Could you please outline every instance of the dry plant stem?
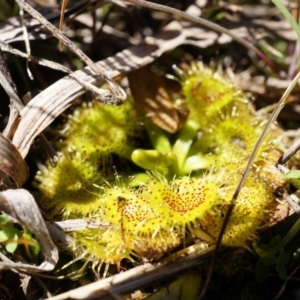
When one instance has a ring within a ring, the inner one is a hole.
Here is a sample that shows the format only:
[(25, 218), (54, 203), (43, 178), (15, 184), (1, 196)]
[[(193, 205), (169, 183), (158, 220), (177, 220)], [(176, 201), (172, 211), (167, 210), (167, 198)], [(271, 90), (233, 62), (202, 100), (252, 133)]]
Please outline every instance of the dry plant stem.
[[(27, 54), (29, 55), (31, 54), (31, 50), (30, 46), (28, 33), (27, 28), (25, 25), (24, 18), (24, 13), (23, 9), (20, 9), (20, 12), (19, 12), (21, 20), (22, 27), (24, 39), (26, 50)], [(33, 80), (34, 79), (29, 68), (28, 63), (28, 59), (26, 63), (27, 73), (28, 75), (31, 80)]]
[[(0, 42), (0, 47), (1, 51), (5, 51), (25, 58), (29, 61), (57, 70), (67, 73), (79, 83), (82, 87), (91, 92), (95, 94), (102, 95), (107, 95), (107, 90), (100, 89), (93, 85), (87, 82), (85, 82), (76, 74), (66, 67), (57, 63), (44, 59), (38, 58), (15, 49), (8, 45)], [(23, 109), (24, 105), (15, 92), (15, 98), (10, 98), (16, 101), (17, 105), (17, 110), (13, 104), (11, 106), (9, 121), (6, 128), (3, 133), (6, 136), (10, 138), (14, 130), (15, 123), (19, 116), (19, 112)], [(57, 155), (53, 148), (42, 132), (40, 138), (41, 143), (48, 155), (50, 160), (54, 166), (59, 160)], [(5, 76), (11, 83), (12, 81), (11, 76), (8, 78), (9, 70), (5, 66)], [(5, 62), (3, 57), (0, 56), (0, 65), (3, 66)], [(0, 83), (2, 83), (1, 74), (0, 75)], [(7, 94), (12, 95), (8, 89)]]
[[(18, 96), (16, 87), (13, 81), (9, 70), (7, 67), (6, 62), (2, 53), (1, 45), (0, 47), (0, 83), (3, 87), (10, 98), (11, 105), (10, 106), (10, 113), (8, 123), (3, 133), (4, 136), (11, 138), (14, 132), (15, 126), (17, 126), (17, 122), (19, 117), (19, 113), (21, 112), (24, 107), (24, 105)], [(40, 134), (46, 148), (51, 154), (56, 153), (52, 147), (44, 135), (45, 134)]]
[(170, 7), (142, 0), (121, 0), (128, 3), (129, 3), (138, 5), (152, 9), (161, 11), (169, 13), (181, 18), (194, 22), (211, 29), (219, 33), (225, 34), (231, 37), (235, 41), (243, 45), (246, 49), (251, 50), (260, 58), (280, 77), (280, 72), (276, 67), (271, 60), (270, 60), (258, 49), (252, 44), (245, 39), (241, 38), (234, 34), (229, 30), (216, 24), (204, 19)]
[[(108, 84), (112, 92), (114, 100), (116, 104), (120, 104), (127, 98), (125, 91), (114, 81), (106, 76), (96, 64), (87, 56), (70, 40), (58, 29), (49, 22), (39, 13), (23, 0), (16, 0), (16, 3), (23, 9), (28, 12), (31, 16), (37, 20), (44, 26), (57, 38), (68, 48), (72, 51), (83, 61), (102, 79)], [(111, 96), (106, 95), (106, 97), (113, 97)], [(104, 97), (101, 94), (100, 97)], [(111, 99), (107, 101), (112, 101)]]
[(217, 252), (220, 247), (222, 241), (222, 237), (225, 231), (232, 212), (241, 189), (246, 179), (255, 158), (262, 143), (272, 124), (276, 119), (280, 112), (284, 106), (287, 98), (300, 79), (300, 71), (293, 80), (276, 106), (277, 106), (272, 113), (268, 121), (265, 126), (261, 135), (257, 141), (244, 171), (232, 197), (231, 203), (226, 213), (223, 223), (216, 245), (215, 250), (212, 257), (209, 272), (206, 279), (205, 285), (203, 289), (199, 298), (197, 299), (202, 299), (204, 296), (209, 284), (212, 274), (215, 259)]
[[(31, 55), (29, 55), (18, 50), (13, 48), (10, 46), (0, 41), (0, 50), (8, 52), (14, 54), (27, 59), (27, 60), (38, 64), (44, 66), (63, 72), (68, 74), (78, 82), (82, 87), (88, 91), (92, 92), (94, 94), (100, 95), (102, 96), (104, 101), (103, 102), (107, 104), (110, 101), (107, 101), (108, 91), (103, 89), (98, 88), (95, 86), (89, 83), (84, 81), (74, 72), (68, 68), (58, 63), (44, 59), (35, 57)], [(111, 103), (114, 104), (114, 102)]]
[(19, 98), (17, 94), (17, 90), (12, 78), (9, 70), (7, 67), (6, 62), (1, 50), (0, 51), (0, 82), (3, 87), (10, 98), (11, 103), (20, 111), (22, 110), (24, 106), (22, 102)]
[(46, 225), (53, 241), (58, 248), (68, 252), (71, 252), (72, 250), (72, 246), (74, 242), (73, 238), (60, 229), (60, 224), (58, 225), (55, 223), (47, 222), (46, 220)]
[(7, 126), (3, 132), (3, 135), (8, 138), (11, 138), (17, 125), (17, 121), (19, 117), (19, 113), (23, 108), (24, 106), (22, 102), (19, 98), (17, 94), (17, 90), (15, 85), (12, 79), (10, 72), (7, 67), (6, 62), (2, 53), (1, 48), (0, 51), (0, 83), (6, 92), (10, 99), (10, 112)]
[(277, 118), (280, 112), (283, 108), (286, 100), (298, 82), (300, 78), (300, 71), (290, 84), (278, 103), (277, 106), (272, 113), (267, 122), (260, 137), (259, 138), (256, 143), (250, 158), (244, 171), (240, 181), (234, 193), (232, 200), (232, 204), (235, 204), (236, 200), (248, 174), (253, 162), (264, 139), (270, 128), (272, 124)]
[[(286, 195), (285, 197), (287, 202), (291, 209), (293, 209), (299, 216), (300, 214), (300, 209), (299, 200), (297, 196), (293, 194), (291, 195), (289, 195), (285, 190)], [(277, 166), (278, 170), (284, 174), (288, 173), (290, 170), (283, 165), (282, 164), (278, 164)], [(295, 188), (299, 189), (299, 180), (297, 179), (290, 179), (290, 181)]]
[(278, 165), (282, 165), (286, 163), (300, 148), (300, 138), (299, 138), (291, 145), (289, 149), (285, 151), (285, 152), (279, 159), (277, 163)]
[[(61, 15), (59, 25), (59, 29), (61, 32), (63, 28), (64, 18), (64, 14), (66, 7), (68, 3), (68, 1), (67, 0), (63, 0), (61, 6)], [(59, 41), (59, 50), (61, 51), (63, 50), (62, 43), (63, 42)]]
[(90, 228), (109, 228), (111, 225), (107, 222), (103, 222), (90, 220), (78, 219), (69, 219), (71, 220), (67, 220), (55, 222), (55, 225), (60, 227), (63, 231), (73, 231), (85, 229)]
[(33, 277), (35, 281), (36, 281), (43, 291), (44, 295), (49, 298), (52, 296), (45, 283), (37, 276), (26, 275), (29, 276)]
[[(300, 207), (298, 203), (299, 203), (299, 199), (294, 195), (288, 195), (287, 193), (286, 200), (287, 202), (290, 207), (300, 216)], [(296, 199), (293, 198), (295, 197)]]
[(278, 293), (273, 299), (274, 300), (276, 300), (280, 298), (280, 297), (283, 293), (285, 289), (288, 282), (299, 269), (300, 267), (299, 265), (298, 267), (296, 267), (294, 271), (289, 275), (288, 276), (285, 280), (284, 283)]
[(16, 128), (17, 128), (18, 124), (19, 112), (17, 108), (13, 105), (11, 104), (9, 105), (10, 111), (8, 121), (6, 126), (2, 134), (9, 139), (12, 139), (14, 133)]
[(107, 292), (119, 294), (124, 294), (130, 292), (157, 281), (168, 276), (181, 272), (186, 269), (196, 266), (207, 261), (210, 254), (213, 250), (215, 246), (211, 246), (204, 250), (200, 244), (195, 244), (170, 256), (156, 264), (147, 263), (141, 266), (136, 267), (130, 270), (110, 277), (73, 290), (50, 298), (52, 300), (75, 299), (99, 299), (106, 296)]

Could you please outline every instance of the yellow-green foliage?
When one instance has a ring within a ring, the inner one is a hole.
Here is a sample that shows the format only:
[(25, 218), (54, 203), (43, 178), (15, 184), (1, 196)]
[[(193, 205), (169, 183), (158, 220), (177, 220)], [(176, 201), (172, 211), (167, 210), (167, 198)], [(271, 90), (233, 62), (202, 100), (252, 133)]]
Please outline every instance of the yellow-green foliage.
[[(232, 195), (255, 143), (262, 129), (262, 118), (257, 116), (242, 94), (231, 81), (200, 64), (194, 65), (181, 76), (184, 97), (190, 113), (189, 118), (180, 131), (171, 137), (157, 127), (157, 137), (152, 149), (136, 149), (135, 142), (143, 136), (140, 124), (141, 117), (130, 100), (124, 105), (119, 107), (110, 107), (98, 103), (77, 109), (67, 125), (61, 147), (62, 159), (54, 169), (47, 164), (46, 170), (37, 174), (41, 196), (41, 204), (53, 220), (77, 218), (105, 222), (109, 227), (91, 228), (73, 232), (74, 242), (74, 254), (79, 246), (86, 248), (86, 258), (95, 261), (120, 264), (122, 259), (155, 259), (182, 243), (187, 234), (213, 244), (217, 238)], [(278, 154), (268, 139), (260, 152), (263, 158), (258, 157), (242, 189), (222, 241), (225, 246), (244, 246), (271, 213), (276, 204), (270, 182), (280, 176), (273, 172), (271, 180), (268, 171), (271, 164)], [(138, 173), (132, 164), (131, 169), (113, 169), (111, 159), (112, 153), (118, 156), (121, 164), (131, 160), (148, 171)], [(272, 137), (274, 140), (278, 134), (275, 130)], [(161, 145), (168, 145), (166, 152)], [(272, 157), (272, 162), (268, 162), (268, 157)], [(151, 124), (151, 133), (155, 126)], [(111, 180), (114, 173), (115, 180)]]
[[(194, 170), (208, 168), (211, 166), (222, 166), (229, 162), (234, 162), (243, 165), (247, 160), (262, 129), (264, 118), (261, 116), (256, 116), (254, 111), (245, 96), (234, 84), (231, 80), (225, 76), (204, 67), (202, 63), (193, 63), (191, 68), (180, 74), (183, 86), (182, 92), (186, 100), (187, 106), (190, 110), (189, 120), (193, 120), (198, 125), (197, 134), (189, 150), (185, 164), (183, 168), (186, 172)], [(258, 156), (260, 155), (262, 150), (270, 149), (270, 138), (264, 144)]]
[(99, 102), (91, 103), (75, 110), (62, 134), (63, 141), (58, 145), (61, 149), (60, 156), (60, 161), (56, 167), (52, 168), (49, 163), (45, 169), (37, 174), (37, 180), (41, 182), (39, 188), (42, 192), (42, 196), (41, 204), (48, 212), (49, 216), (62, 215), (66, 218), (81, 217), (85, 216), (90, 210), (83, 205), (95, 201), (95, 193), (99, 195), (99, 188), (94, 187), (94, 184), (102, 184), (114, 178), (114, 172), (111, 155), (116, 153), (121, 157), (129, 157), (134, 148), (135, 142), (135, 138), (142, 134), (137, 113), (133, 108), (132, 102), (128, 101), (124, 105), (116, 107), (104, 105)]
[[(230, 80), (216, 72), (208, 68), (205, 68), (202, 63), (192, 63), (191, 67), (181, 75), (183, 83), (182, 91), (188, 104), (188, 107), (191, 111), (190, 118), (194, 118), (196, 122), (203, 125), (207, 125), (207, 119), (217, 115), (222, 108), (233, 102), (242, 101), (246, 101), (241, 98), (241, 93)], [(244, 106), (244, 109), (248, 110), (247, 106)], [(200, 114), (203, 117), (199, 118)]]
[[(129, 99), (126, 103), (119, 107), (105, 105), (99, 102), (91, 103), (81, 108), (76, 109), (70, 119), (66, 129), (64, 131), (64, 135), (66, 139), (63, 146), (86, 155), (88, 160), (96, 154), (96, 157), (109, 156), (112, 152), (122, 157), (129, 158), (134, 148), (134, 139), (139, 133), (141, 129), (138, 120), (137, 112), (133, 107), (133, 103)], [(93, 165), (98, 163), (94, 160)]]

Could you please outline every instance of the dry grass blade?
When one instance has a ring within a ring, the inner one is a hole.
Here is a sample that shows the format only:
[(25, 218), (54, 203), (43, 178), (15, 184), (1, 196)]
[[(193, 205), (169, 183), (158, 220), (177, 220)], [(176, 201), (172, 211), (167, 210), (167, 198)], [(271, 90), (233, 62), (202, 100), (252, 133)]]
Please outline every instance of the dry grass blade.
[[(23, 110), (24, 106), (22, 102), (18, 96), (16, 86), (14, 83), (9, 70), (7, 67), (6, 62), (2, 53), (0, 49), (0, 83), (3, 87), (10, 99), (10, 112), (8, 122), (3, 134), (5, 136), (11, 139), (18, 125), (19, 117), (20, 112)], [(44, 143), (50, 153), (54, 153), (54, 151), (43, 134), (41, 134), (41, 139)], [(28, 169), (25, 176), (19, 178), (21, 181), (16, 182), (18, 188), (24, 183), (28, 176)], [(15, 166), (23, 167), (26, 162), (21, 162)], [(19, 170), (16, 170), (14, 177), (19, 175)], [(30, 55), (26, 55), (26, 57), (30, 57)], [(15, 157), (19, 159), (18, 155)], [(26, 172), (22, 172), (24, 176), (25, 173)], [(6, 47), (10, 48), (9, 46)], [(24, 167), (23, 170), (24, 171)]]
[[(107, 104), (118, 104), (118, 101), (117, 103), (113, 103), (113, 99), (109, 99), (107, 90), (100, 89), (91, 84), (87, 83), (83, 81), (70, 69), (58, 63), (44, 59), (36, 57), (13, 48), (10, 45), (3, 43), (2, 44), (0, 40), (0, 49), (3, 51), (8, 52), (21, 57), (25, 58), (29, 61), (56, 70), (69, 74), (73, 78), (78, 81), (78, 82), (82, 87), (88, 91), (89, 91), (96, 95), (101, 96), (99, 100)], [(10, 95), (8, 90), (7, 93)], [(1, 81), (1, 76), (0, 78), (0, 83)]]
[(291, 145), (289, 149), (288, 148), (279, 160), (278, 159), (278, 164), (281, 165), (285, 164), (292, 156), (296, 154), (296, 153), (300, 148), (300, 139), (296, 139), (292, 145)]
[(61, 227), (60, 221), (58, 224), (54, 223), (46, 222), (47, 227), (50, 234), (53, 242), (60, 248), (58, 249), (62, 249), (68, 252), (69, 252), (72, 250), (72, 246), (74, 242), (73, 238), (60, 229)]
[[(7, 187), (20, 187), (25, 182), (28, 177), (29, 171), (26, 163), (16, 147), (12, 144), (10, 140), (5, 137), (1, 134), (0, 135), (0, 167), (1, 185)], [(13, 184), (11, 181), (12, 178)]]
[(19, 113), (23, 108), (23, 104), (19, 98), (17, 94), (17, 90), (12, 78), (9, 70), (7, 67), (5, 59), (2, 53), (2, 51), (0, 48), (0, 83), (6, 92), (10, 99), (10, 103), (11, 107), (8, 123), (3, 133), (3, 135), (9, 138), (11, 138), (16, 128), (18, 121)]
[[(64, 15), (65, 11), (68, 1), (69, 0), (63, 0), (61, 6), (61, 15), (59, 25), (59, 31), (60, 29), (63, 33), (64, 18)], [(62, 50), (62, 44), (60, 40), (59, 44), (59, 48), (61, 52)]]
[(0, 83), (3, 87), (10, 98), (12, 104), (20, 111), (23, 109), (23, 104), (19, 98), (16, 91), (16, 87), (12, 79), (9, 71), (7, 68), (2, 52), (0, 52)]
[(49, 232), (33, 196), (27, 191), (23, 189), (18, 189), (16, 190), (7, 190), (0, 193), (0, 209), (8, 215), (19, 222), (34, 234), (40, 245), (44, 260), (39, 266), (32, 265), (9, 261), (0, 262), (0, 269), (16, 269), (22, 271), (31, 272), (52, 271), (58, 260), (58, 251), (51, 239)]

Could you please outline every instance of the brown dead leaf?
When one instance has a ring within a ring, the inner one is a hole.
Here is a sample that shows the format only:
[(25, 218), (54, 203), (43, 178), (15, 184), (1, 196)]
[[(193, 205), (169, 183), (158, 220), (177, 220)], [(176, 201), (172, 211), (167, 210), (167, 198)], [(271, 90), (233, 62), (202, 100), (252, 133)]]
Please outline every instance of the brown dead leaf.
[(157, 75), (153, 72), (147, 67), (144, 67), (129, 74), (128, 73), (129, 86), (136, 105), (139, 110), (148, 117), (149, 117), (154, 124), (168, 132), (173, 133), (177, 131), (179, 122), (179, 117), (178, 113), (176, 109), (172, 103), (168, 94), (165, 87), (166, 85), (165, 78)]
[(1, 186), (5, 188), (10, 187), (19, 187), (25, 182), (27, 178), (29, 173), (27, 165), (23, 158), (16, 147), (12, 143), (12, 142), (1, 134), (0, 135), (0, 172)]

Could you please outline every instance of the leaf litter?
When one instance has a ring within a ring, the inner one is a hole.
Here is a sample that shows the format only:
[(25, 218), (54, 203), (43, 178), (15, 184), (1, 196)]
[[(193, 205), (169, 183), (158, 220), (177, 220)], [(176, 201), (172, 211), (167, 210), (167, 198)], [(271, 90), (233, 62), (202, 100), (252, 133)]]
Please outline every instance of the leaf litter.
[[(85, 90), (81, 84), (74, 80), (74, 75), (86, 83), (98, 86), (104, 83), (102, 76), (97, 76), (87, 67), (63, 78), (46, 88), (36, 96), (20, 111), (21, 119), (17, 126), (11, 141), (3, 136), (1, 144), (1, 168), (3, 187), (8, 188), (18, 188), (14, 190), (8, 190), (1, 193), (2, 201), (2, 211), (20, 223), (34, 233), (41, 245), (44, 262), (38, 267), (28, 264), (19, 263), (3, 259), (2, 268), (13, 268), (21, 271), (32, 272), (48, 271), (53, 269), (57, 261), (57, 250), (49, 235), (47, 227), (32, 196), (25, 189), (19, 189), (27, 179), (28, 169), (24, 160), (35, 138), (76, 100)], [(140, 43), (126, 48), (118, 53), (107, 58), (97, 63), (107, 78), (112, 78), (132, 72), (156, 60), (166, 52), (183, 45), (192, 45), (196, 47), (205, 48), (215, 44), (220, 45), (230, 43), (230, 39), (188, 21), (174, 21), (169, 17), (169, 24), (162, 27), (151, 37), (140, 38)], [(294, 33), (283, 19), (275, 23), (264, 19), (265, 15), (251, 18), (247, 12), (253, 11), (254, 5), (238, 5), (242, 12), (237, 20), (231, 21), (228, 13), (232, 13), (232, 7), (225, 5), (225, 16), (224, 20), (235, 25), (234, 34), (240, 37), (252, 37), (253, 43), (260, 36), (267, 36), (271, 37), (278, 36), (283, 40), (293, 42), (296, 38)], [(239, 80), (244, 84), (244, 88), (260, 95), (264, 95), (268, 90), (272, 90), (271, 101), (279, 98), (289, 81), (278, 79), (276, 84), (272, 83), (265, 75), (258, 85), (254, 82), (258, 77), (249, 76), (249, 81)], [(0, 31), (1, 41), (5, 43), (13, 41), (16, 36), (20, 36), (20, 27), (19, 23), (11, 27), (12, 23), (8, 20), (3, 22)], [(34, 40), (45, 37), (42, 33), (42, 27), (38, 27), (29, 38)], [(166, 115), (177, 114), (174, 108), (169, 107)], [(243, 14), (249, 17), (247, 27), (243, 22)], [(172, 131), (177, 126), (178, 120), (170, 127), (164, 128)], [(190, 5), (189, 11), (195, 12), (194, 3)], [(9, 47), (1, 46), (1, 50), (10, 52)], [(290, 110), (289, 115), (295, 115), (295, 110)], [(95, 291), (91, 288), (86, 297)], [(175, 119), (171, 117), (168, 125)], [(3, 132), (11, 132), (11, 128), (8, 129)], [(262, 5), (261, 9), (269, 6)], [(77, 7), (72, 8), (74, 13)], [(156, 125), (163, 126), (160, 122)], [(136, 273), (140, 274), (137, 269)]]

